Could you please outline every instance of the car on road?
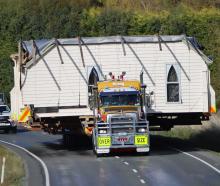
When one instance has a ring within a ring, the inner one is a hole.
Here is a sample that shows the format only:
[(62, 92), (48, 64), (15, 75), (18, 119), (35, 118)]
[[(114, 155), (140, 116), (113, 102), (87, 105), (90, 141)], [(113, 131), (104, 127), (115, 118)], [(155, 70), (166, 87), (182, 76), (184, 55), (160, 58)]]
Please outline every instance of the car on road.
[(17, 131), (17, 126), (15, 122), (10, 119), (10, 114), (11, 116), (10, 109), (7, 105), (0, 105), (0, 130), (2, 130), (6, 133), (10, 132), (8, 131), (13, 131), (11, 132), (16, 133)]

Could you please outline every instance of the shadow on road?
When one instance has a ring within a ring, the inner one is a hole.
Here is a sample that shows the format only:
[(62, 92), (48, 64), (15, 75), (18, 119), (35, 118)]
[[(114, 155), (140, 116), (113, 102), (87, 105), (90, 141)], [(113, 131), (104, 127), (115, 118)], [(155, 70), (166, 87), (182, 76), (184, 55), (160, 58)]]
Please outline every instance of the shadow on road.
[[(44, 142), (43, 144), (46, 148), (57, 151), (62, 150), (66, 150), (74, 152), (81, 155), (88, 155), (88, 153), (87, 152), (92, 150), (92, 145), (91, 140), (89, 137), (83, 136), (75, 136), (73, 141), (72, 141), (71, 145), (64, 145), (62, 139), (60, 139), (55, 142)], [(151, 138), (151, 149), (150, 156), (159, 155), (164, 155), (175, 154), (179, 153), (168, 148), (171, 143), (172, 140), (176, 141), (174, 142), (182, 143), (181, 140), (177, 139), (169, 138), (157, 135), (152, 135)], [(137, 156), (141, 155), (137, 153), (133, 150), (129, 149), (130, 150), (117, 150), (117, 152), (113, 152), (110, 156), (118, 155), (125, 156)]]
[(74, 135), (72, 139), (70, 144), (68, 145), (64, 145), (62, 137), (60, 138), (62, 139), (57, 140), (56, 143), (52, 143), (48, 142), (43, 143), (46, 147), (55, 150), (61, 150), (78, 151), (83, 151), (92, 150), (92, 146), (91, 139), (89, 137), (81, 135)]
[[(168, 137), (156, 134), (151, 135), (151, 151), (149, 155), (152, 156), (156, 156), (176, 154), (180, 152), (171, 149), (170, 147), (174, 147), (189, 152), (194, 151), (198, 151), (198, 148), (203, 149), (211, 150), (216, 152), (220, 152), (220, 141), (218, 140), (220, 136), (220, 130), (216, 130), (215, 128), (211, 128), (208, 130), (206, 130), (192, 136), (188, 139), (182, 139), (175, 137)], [(54, 142), (44, 142), (43, 145), (52, 150), (66, 150), (76, 152), (82, 155), (87, 155), (87, 151), (91, 151), (92, 149), (91, 139), (85, 136), (76, 136), (74, 139), (72, 144), (67, 146), (63, 144), (63, 140), (61, 139), (60, 139), (53, 143)], [(138, 154), (133, 151), (129, 150), (129, 151), (122, 152), (124, 151), (118, 151), (111, 154), (111, 155), (132, 156), (139, 156), (139, 154)]]
[[(151, 134), (150, 143), (151, 152), (150, 152), (149, 156), (156, 156), (176, 154), (180, 152), (171, 149), (170, 147), (174, 147), (188, 152), (194, 151), (198, 151), (200, 149), (204, 149), (209, 150), (220, 153), (220, 129), (219, 125), (216, 125), (216, 120), (214, 125), (210, 123), (205, 127), (201, 126), (202, 130), (191, 128), (191, 132), (188, 138), (182, 139), (180, 135), (173, 136), (167, 136), (160, 132), (155, 134), (153, 133)], [(92, 147), (91, 138), (79, 134), (72, 137), (70, 145), (64, 145), (63, 142), (62, 136), (60, 136), (60, 139), (53, 141), (46, 141), (42, 143), (45, 148), (56, 151), (63, 150), (73, 152), (75, 152), (80, 155), (87, 155), (92, 153)], [(123, 152), (119, 151), (116, 153), (111, 154), (114, 155), (131, 156), (140, 155), (130, 151)], [(26, 132), (29, 130), (21, 129), (19, 132)], [(179, 130), (182, 132), (182, 129)]]

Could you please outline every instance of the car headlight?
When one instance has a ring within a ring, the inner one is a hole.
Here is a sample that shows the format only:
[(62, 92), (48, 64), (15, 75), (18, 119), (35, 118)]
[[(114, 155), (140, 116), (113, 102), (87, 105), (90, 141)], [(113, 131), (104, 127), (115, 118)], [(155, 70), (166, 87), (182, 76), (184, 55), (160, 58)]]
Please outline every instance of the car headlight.
[(106, 134), (107, 132), (107, 130), (105, 130), (101, 129), (100, 131), (99, 129), (99, 134)]
[(138, 131), (140, 133), (145, 133), (146, 131), (146, 129), (144, 128), (139, 128)]

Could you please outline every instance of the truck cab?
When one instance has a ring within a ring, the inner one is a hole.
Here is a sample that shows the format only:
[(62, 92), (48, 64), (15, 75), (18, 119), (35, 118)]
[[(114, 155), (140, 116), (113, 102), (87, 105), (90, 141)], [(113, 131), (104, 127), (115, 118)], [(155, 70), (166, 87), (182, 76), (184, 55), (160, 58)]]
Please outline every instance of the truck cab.
[(93, 147), (95, 152), (98, 156), (104, 154), (110, 153), (114, 148), (114, 150), (121, 149), (134, 149), (138, 152), (149, 152), (149, 128), (144, 107), (145, 103), (144, 97), (144, 89), (141, 85), (139, 81), (129, 81), (119, 80), (117, 81), (105, 81), (97, 83), (97, 114), (95, 126), (93, 130)]

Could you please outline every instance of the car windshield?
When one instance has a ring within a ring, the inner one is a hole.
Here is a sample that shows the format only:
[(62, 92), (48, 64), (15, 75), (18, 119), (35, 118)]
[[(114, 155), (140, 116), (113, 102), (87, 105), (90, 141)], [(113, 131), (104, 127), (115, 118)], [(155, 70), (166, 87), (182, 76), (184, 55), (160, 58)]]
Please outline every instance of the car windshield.
[(114, 95), (102, 96), (101, 99), (101, 106), (111, 106), (128, 105), (134, 105), (136, 106), (140, 105), (139, 96), (135, 94), (136, 95)]
[(8, 106), (0, 106), (0, 113), (6, 112), (10, 112), (10, 108), (9, 110)]

